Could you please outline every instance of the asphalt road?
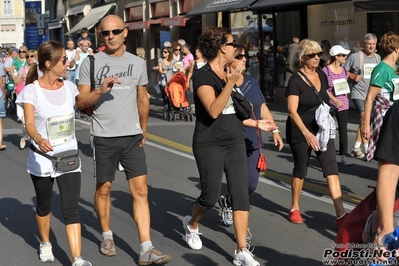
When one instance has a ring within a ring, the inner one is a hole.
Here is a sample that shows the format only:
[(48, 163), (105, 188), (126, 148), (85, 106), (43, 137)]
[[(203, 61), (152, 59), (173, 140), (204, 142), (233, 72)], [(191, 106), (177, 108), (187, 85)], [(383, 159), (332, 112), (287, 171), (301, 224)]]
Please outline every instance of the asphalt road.
[[(231, 265), (235, 248), (233, 228), (225, 227), (220, 220), (218, 205), (204, 218), (200, 228), (202, 235), (203, 249), (199, 251), (189, 249), (183, 239), (182, 218), (191, 212), (192, 203), (199, 194), (199, 181), (197, 169), (191, 150), (191, 139), (195, 122), (178, 121), (174, 122), (164, 121), (159, 106), (152, 104), (148, 130), (148, 141), (146, 147), (148, 170), (149, 197), (152, 221), (152, 239), (154, 246), (165, 253), (171, 254), (173, 260), (167, 265)], [(299, 226), (288, 222), (287, 217), (291, 199), (289, 187), (292, 160), (288, 146), (278, 153), (270, 142), (270, 134), (264, 132), (265, 152), (268, 159), (268, 169), (261, 178), (258, 189), (251, 197), (251, 212), (250, 227), (253, 235), (254, 257), (263, 265), (322, 265), (322, 256), (325, 249), (330, 248), (336, 233), (334, 211), (326, 186), (316, 159), (312, 158), (306, 185), (301, 200), (301, 209), (305, 222)], [(28, 150), (19, 150), (18, 145), (22, 126), (8, 119), (4, 139), (8, 149), (0, 153), (1, 159), (0, 168), (3, 184), (0, 188), (0, 234), (3, 240), (0, 246), (1, 265), (42, 265), (38, 258), (37, 250), (39, 245), (38, 232), (35, 220), (35, 196), (30, 178), (25, 169)], [(87, 123), (77, 122), (77, 133), (82, 162), (82, 188), (80, 204), (80, 211), (83, 228), (82, 233), (83, 256), (95, 265), (137, 265), (139, 246), (136, 227), (131, 217), (131, 197), (123, 173), (117, 172), (111, 195), (112, 205), (111, 222), (119, 255), (111, 258), (103, 257), (98, 250), (101, 238), (100, 228), (93, 208), (93, 198), (95, 186), (89, 142), (89, 127)], [(342, 187), (345, 194), (345, 206), (348, 211), (372, 190), (367, 185), (375, 185), (377, 166), (376, 161), (366, 162), (352, 158), (353, 166), (339, 165)], [(56, 261), (50, 265), (71, 265), (69, 247), (66, 239), (57, 186), (55, 184), (54, 189), (51, 240)], [(350, 144), (354, 139), (354, 133), (349, 133)], [(280, 130), (284, 131), (284, 123), (279, 123)], [(222, 192), (227, 192), (225, 185)], [(276, 111), (275, 116), (282, 115)]]

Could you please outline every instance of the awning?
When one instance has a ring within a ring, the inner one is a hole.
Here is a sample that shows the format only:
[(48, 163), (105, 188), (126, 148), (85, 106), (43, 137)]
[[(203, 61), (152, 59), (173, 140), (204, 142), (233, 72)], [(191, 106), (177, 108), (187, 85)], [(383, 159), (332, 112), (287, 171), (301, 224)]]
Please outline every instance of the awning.
[(224, 12), (228, 12), (236, 10), (247, 9), (249, 8), (251, 4), (255, 2), (257, 0), (202, 0), (199, 4), (195, 6), (192, 10), (187, 13), (186, 16), (191, 16), (200, 15), (208, 13)]
[(57, 19), (57, 20), (52, 21), (48, 23), (48, 29), (50, 30), (54, 29), (61, 28), (63, 23), (62, 24), (62, 20)]
[(332, 2), (329, 0), (259, 0), (251, 6), (250, 9), (256, 9), (271, 8), (277, 6), (304, 4), (319, 4), (325, 2)]
[(90, 29), (96, 25), (101, 19), (109, 13), (110, 13), (111, 9), (117, 5), (114, 3), (112, 4), (111, 4), (91, 9), (87, 15), (78, 23), (64, 35), (70, 35), (81, 30), (81, 29), (85, 27), (89, 29)]
[(381, 12), (398, 12), (399, 10), (399, 4), (398, 0), (377, 0), (379, 1), (373, 0), (353, 0), (353, 7), (352, 11), (355, 12), (376, 12), (374, 13)]

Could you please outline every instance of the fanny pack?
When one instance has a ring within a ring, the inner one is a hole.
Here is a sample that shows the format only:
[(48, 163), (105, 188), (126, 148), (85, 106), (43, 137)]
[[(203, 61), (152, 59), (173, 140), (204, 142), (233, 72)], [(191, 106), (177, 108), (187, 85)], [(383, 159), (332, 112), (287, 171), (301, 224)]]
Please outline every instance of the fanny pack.
[(75, 149), (62, 152), (55, 154), (52, 156), (42, 152), (33, 145), (30, 145), (31, 150), (51, 160), (52, 163), (56, 171), (61, 172), (68, 172), (73, 171), (79, 168), (80, 164), (79, 153), (79, 151)]

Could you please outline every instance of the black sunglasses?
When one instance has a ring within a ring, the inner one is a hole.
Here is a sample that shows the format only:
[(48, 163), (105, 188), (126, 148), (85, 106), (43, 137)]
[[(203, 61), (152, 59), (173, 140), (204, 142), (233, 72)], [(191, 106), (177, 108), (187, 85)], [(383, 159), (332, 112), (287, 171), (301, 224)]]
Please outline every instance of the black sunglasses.
[(161, 51), (164, 53), (170, 53), (167, 51)]
[(236, 40), (232, 40), (234, 41), (228, 43), (224, 43), (224, 45), (229, 46), (231, 46), (235, 48), (237, 47)]
[(244, 54), (238, 54), (235, 58), (235, 59), (240, 60), (241, 60), (247, 56)]
[(30, 55), (27, 57), (31, 58), (35, 58), (35, 56), (34, 55)]
[(318, 53), (305, 54), (305, 56), (311, 59), (313, 59), (316, 55), (320, 58), (322, 56), (322, 52), (318, 52)]
[(174, 51), (180, 51), (182, 49), (174, 49)]
[(120, 35), (124, 30), (126, 28), (121, 29), (107, 30), (101, 31), (101, 34), (105, 37), (109, 36), (112, 31), (112, 33), (115, 37), (116, 36)]
[(25, 53), (27, 52), (23, 50), (19, 50), (19, 53)]
[(339, 54), (335, 56), (342, 57), (347, 57), (347, 55), (345, 54)]

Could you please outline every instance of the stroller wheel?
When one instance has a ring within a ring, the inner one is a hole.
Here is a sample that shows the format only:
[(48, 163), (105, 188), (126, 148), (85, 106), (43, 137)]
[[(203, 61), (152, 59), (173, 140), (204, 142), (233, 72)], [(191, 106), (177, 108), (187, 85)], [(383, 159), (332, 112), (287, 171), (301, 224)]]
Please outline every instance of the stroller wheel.
[(193, 116), (194, 115), (190, 114), (190, 118), (189, 119), (191, 123), (193, 120)]
[(174, 116), (172, 113), (168, 113), (169, 118), (169, 122), (171, 122)]
[(187, 123), (189, 119), (189, 115), (187, 114), (184, 115), (184, 119)]
[(163, 116), (164, 120), (167, 120), (168, 119), (168, 115), (167, 112), (163, 112)]

